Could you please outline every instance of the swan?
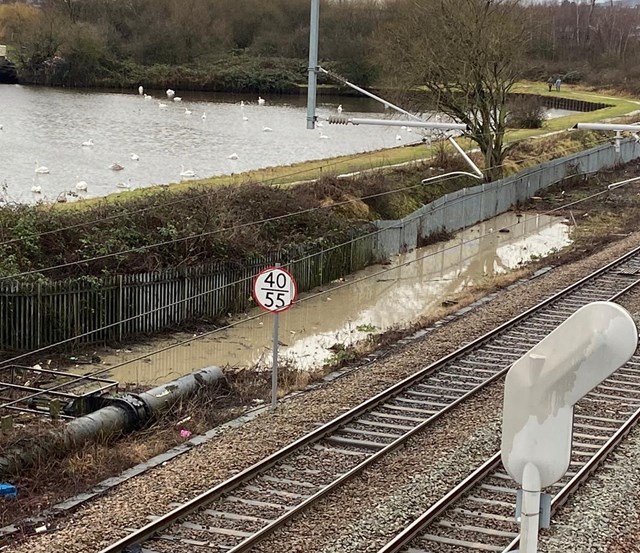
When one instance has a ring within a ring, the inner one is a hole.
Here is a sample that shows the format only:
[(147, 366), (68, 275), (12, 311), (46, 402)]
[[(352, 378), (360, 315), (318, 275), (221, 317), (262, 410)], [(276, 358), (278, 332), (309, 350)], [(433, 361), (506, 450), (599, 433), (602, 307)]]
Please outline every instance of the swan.
[(402, 140), (402, 136), (399, 134), (396, 135), (396, 140), (398, 141)]
[(39, 194), (42, 190), (42, 187), (37, 185), (35, 185), (31, 187), (31, 192)]
[(319, 137), (321, 139), (326, 139), (330, 138), (328, 136), (324, 134), (320, 134)]
[(144, 94), (144, 99), (147, 100), (152, 100), (152, 96), (150, 95)]
[(117, 188), (127, 189), (131, 188), (131, 179), (128, 179), (128, 182), (118, 182), (116, 185)]
[(272, 132), (273, 130), (273, 129), (267, 126), (263, 127), (262, 131), (265, 132)]
[(138, 161), (140, 159), (138, 155), (134, 153), (131, 153), (130, 158), (131, 160)]
[(207, 118), (207, 114), (205, 113), (207, 112), (203, 113), (201, 117), (203, 119), (201, 120), (206, 120)]
[(45, 166), (39, 166), (39, 164), (37, 160), (35, 163), (36, 167), (35, 172), (37, 174), (48, 174), (50, 173), (49, 169)]
[(229, 158), (228, 159), (232, 160), (236, 160), (238, 159), (238, 155), (237, 153), (233, 153), (227, 157)]
[(243, 115), (242, 120), (246, 122), (247, 121), (249, 120), (248, 117)]
[(90, 147), (94, 146), (94, 143), (92, 139), (90, 139), (83, 142), (82, 141), (82, 146), (85, 147)]
[(158, 107), (161, 109), (167, 109), (167, 104), (163, 103), (159, 102), (161, 103), (158, 103)]
[(173, 101), (176, 102), (181, 102), (182, 100), (182, 98), (177, 96), (173, 98)]
[(342, 104), (340, 104), (337, 108), (338, 113), (342, 113), (343, 109)]
[(86, 191), (88, 187), (88, 183), (85, 181), (80, 181), (76, 183), (75, 188), (80, 191)]
[(141, 84), (138, 88), (138, 91), (139, 95), (143, 95), (144, 93), (144, 89), (142, 85)]
[(185, 108), (185, 115), (191, 115), (192, 113), (192, 111), (187, 108)]
[(242, 110), (244, 107), (244, 101), (241, 100), (240, 106)]
[(258, 99), (258, 105), (265, 105), (266, 101), (266, 100), (259, 96)]
[(111, 170), (116, 171), (120, 171), (124, 169), (124, 166), (123, 166), (116, 162), (117, 163), (113, 163), (110, 167)]
[(181, 166), (181, 171), (180, 176), (184, 178), (188, 178), (196, 176), (196, 172), (194, 170), (190, 169), (185, 169), (184, 165)]
[(175, 94), (175, 91), (171, 89), (167, 89), (166, 94), (169, 99), (170, 99), (174, 98)]

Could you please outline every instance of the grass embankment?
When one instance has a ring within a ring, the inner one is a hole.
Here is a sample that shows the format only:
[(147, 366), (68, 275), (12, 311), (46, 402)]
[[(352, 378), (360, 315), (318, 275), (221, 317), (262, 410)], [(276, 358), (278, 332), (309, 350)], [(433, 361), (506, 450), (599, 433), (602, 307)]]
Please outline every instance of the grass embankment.
[[(178, 192), (166, 188), (143, 196), (94, 202), (80, 209), (58, 209), (54, 206), (8, 206), (0, 211), (0, 276), (39, 270), (43, 267), (60, 266), (56, 270), (28, 275), (28, 279), (57, 279), (67, 277), (96, 278), (106, 274), (121, 274), (150, 271), (166, 267), (181, 267), (211, 261), (238, 263), (252, 256), (280, 250), (294, 250), (296, 255), (320, 242), (325, 247), (348, 240), (355, 235), (368, 230), (368, 223), (375, 219), (396, 219), (445, 193), (466, 185), (465, 181), (457, 180), (426, 187), (419, 185), (426, 168), (413, 166), (387, 174), (376, 173), (345, 180), (327, 176), (316, 182), (283, 188), (251, 183), (240, 186), (191, 186)], [(95, 259), (91, 262), (76, 263), (86, 259)]]

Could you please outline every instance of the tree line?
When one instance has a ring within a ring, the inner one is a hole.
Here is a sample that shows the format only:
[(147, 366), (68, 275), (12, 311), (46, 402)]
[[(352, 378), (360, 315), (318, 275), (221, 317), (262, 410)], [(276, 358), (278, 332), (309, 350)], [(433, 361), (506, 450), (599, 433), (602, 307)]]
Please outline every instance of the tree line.
[[(232, 68), (237, 74), (277, 69), (290, 80), (301, 81), (305, 74), (303, 63), (308, 54), (309, 2), (297, 0), (145, 0), (46, 0), (40, 9), (21, 4), (0, 5), (0, 40), (13, 46), (13, 55), (27, 81), (43, 79), (64, 69), (64, 82), (51, 84), (92, 85), (112, 80), (114, 85), (129, 86), (129, 79), (144, 78), (149, 68), (156, 67), (150, 74), (151, 79), (171, 67), (191, 68), (183, 78), (193, 80), (194, 88), (206, 88), (207, 70), (219, 63)], [(371, 84), (376, 76), (375, 64), (368, 54), (372, 38), (385, 12), (376, 0), (363, 0), (346, 4), (323, 1), (321, 49), (325, 58), (339, 62), (340, 70), (358, 81)], [(259, 89), (262, 82), (248, 82), (241, 85)], [(234, 79), (230, 78), (224, 88), (234, 88)]]
[[(309, 0), (120, 0), (43, 0), (40, 9), (20, 3), (0, 5), (0, 40), (13, 46), (13, 56), (24, 74), (36, 79), (55, 73), (55, 63), (66, 63), (64, 77), (67, 85), (99, 84), (111, 80), (113, 85), (129, 85), (128, 79), (118, 84), (118, 74), (145, 73), (141, 69), (156, 65), (176, 67), (180, 66), (202, 68), (230, 57), (258, 59), (277, 67), (281, 60), (305, 60), (308, 48)], [(523, 76), (539, 78), (551, 73), (597, 84), (605, 83), (635, 88), (640, 66), (640, 8), (611, 3), (600, 4), (594, 0), (572, 1), (565, 0), (555, 3), (526, 4), (515, 2), (526, 32), (527, 49), (522, 68)], [(322, 0), (320, 57), (332, 61), (345, 76), (363, 85), (371, 85), (379, 80), (380, 68), (374, 54), (380, 45), (379, 31), (395, 19), (403, 0)], [(282, 61), (282, 67), (296, 74), (301, 64), (291, 66)], [(296, 78), (304, 83), (304, 71)]]

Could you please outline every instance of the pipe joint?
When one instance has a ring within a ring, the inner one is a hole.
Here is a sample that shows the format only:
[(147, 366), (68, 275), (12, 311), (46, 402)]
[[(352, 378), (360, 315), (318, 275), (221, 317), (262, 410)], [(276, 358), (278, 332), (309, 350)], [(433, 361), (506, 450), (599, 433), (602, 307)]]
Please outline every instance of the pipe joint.
[(127, 393), (112, 399), (110, 404), (121, 409), (126, 413), (129, 425), (129, 428), (140, 428), (151, 418), (151, 411), (146, 402), (136, 394), (131, 394)]

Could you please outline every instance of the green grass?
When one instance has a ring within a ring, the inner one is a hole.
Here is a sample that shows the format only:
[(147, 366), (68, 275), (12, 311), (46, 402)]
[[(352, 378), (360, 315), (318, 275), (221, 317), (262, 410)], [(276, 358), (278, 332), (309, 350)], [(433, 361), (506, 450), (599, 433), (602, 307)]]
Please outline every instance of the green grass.
[(554, 91), (549, 92), (546, 83), (520, 83), (514, 88), (513, 92), (534, 94), (542, 96), (554, 96), (591, 102), (611, 104), (609, 107), (594, 111), (575, 114), (546, 121), (542, 129), (524, 130), (511, 131), (507, 133), (507, 142), (514, 141), (541, 135), (546, 133), (567, 130), (578, 123), (596, 122), (625, 116), (634, 111), (640, 110), (640, 101), (588, 91), (577, 86), (564, 85), (560, 93)]

